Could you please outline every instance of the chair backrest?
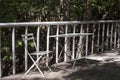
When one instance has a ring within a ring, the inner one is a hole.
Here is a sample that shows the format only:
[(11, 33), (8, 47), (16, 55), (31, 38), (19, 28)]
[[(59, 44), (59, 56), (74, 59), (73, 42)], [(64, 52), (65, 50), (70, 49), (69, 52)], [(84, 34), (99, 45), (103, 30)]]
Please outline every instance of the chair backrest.
[(33, 33), (28, 33), (30, 34), (23, 34), (21, 35), (23, 40), (23, 41), (28, 40), (33, 40), (34, 38)]
[(26, 45), (28, 44), (25, 44), (27, 40), (28, 41), (32, 41), (35, 47), (36, 50), (37, 48), (37, 47), (33, 33), (29, 33), (27, 34), (23, 34), (21, 35), (22, 39), (24, 42), (25, 46)]

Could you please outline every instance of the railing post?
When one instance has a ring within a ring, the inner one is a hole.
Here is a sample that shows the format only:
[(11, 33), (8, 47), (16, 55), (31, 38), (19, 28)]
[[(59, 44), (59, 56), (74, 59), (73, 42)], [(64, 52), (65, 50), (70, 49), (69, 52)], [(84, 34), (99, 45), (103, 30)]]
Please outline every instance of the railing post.
[[(49, 52), (49, 45), (50, 47), (49, 42), (49, 38), (50, 30), (50, 26), (50, 25), (46, 27), (48, 27), (47, 30), (47, 44), (46, 42), (47, 46), (47, 53)], [(49, 64), (49, 60), (48, 62), (49, 58), (49, 54), (47, 54), (47, 55), (46, 62), (47, 66)]]
[[(80, 48), (77, 49), (77, 53), (76, 54), (78, 53), (80, 55), (76, 55), (76, 59), (77, 58), (81, 58), (82, 52), (81, 48), (82, 49), (83, 49), (82, 46), (83, 48), (83, 43), (82, 42), (83, 36), (80, 36), (79, 39), (78, 47)], [(83, 24), (81, 24), (80, 31), (80, 33), (83, 33)]]
[[(39, 52), (39, 48), (40, 36), (40, 26), (38, 26), (37, 29), (37, 44), (36, 47), (37, 45), (36, 49), (38, 50), (35, 51)], [(39, 56), (38, 55), (37, 53), (37, 60)]]
[(2, 77), (2, 58), (1, 51), (2, 53), (1, 46), (1, 27), (0, 29), (0, 77)]
[(104, 35), (105, 31), (105, 24), (103, 24), (102, 35), (102, 53), (104, 50), (104, 37), (105, 33)]
[[(28, 56), (27, 54), (28, 50), (27, 52), (28, 47), (28, 43), (26, 39), (25, 41), (25, 72), (28, 68)], [(28, 34), (28, 27), (29, 26), (25, 27), (25, 34)], [(27, 38), (27, 36), (24, 37)]]
[(113, 28), (114, 24), (112, 22), (111, 31), (111, 37), (110, 42), (110, 46), (112, 49), (113, 39)]
[[(94, 52), (94, 41), (95, 35), (93, 35), (92, 38), (92, 42), (91, 53), (92, 55)], [(93, 24), (93, 34), (95, 31), (95, 24)]]
[(114, 48), (116, 48), (116, 45), (117, 41), (116, 43), (117, 39), (117, 23), (115, 23), (114, 32)]
[(107, 47), (108, 49), (109, 47), (109, 34), (110, 30), (109, 32), (110, 26), (108, 22), (107, 27), (107, 40), (106, 38), (107, 44), (106, 43)]
[(100, 44), (99, 46), (100, 42), (99, 44), (100, 40), (99, 42), (100, 38), (100, 23), (98, 23), (98, 33), (97, 44), (97, 48), (98, 46), (97, 50), (99, 52), (100, 47), (99, 49)]
[[(67, 37), (65, 37), (65, 42), (64, 40), (65, 44), (65, 45), (64, 49), (65, 47), (64, 54), (64, 62), (68, 61), (67, 60), (67, 44), (66, 40), (67, 42)], [(65, 33), (67, 36), (68, 30), (68, 25), (66, 25), (65, 28)]]
[[(58, 63), (58, 37), (56, 37), (56, 63)], [(57, 29), (56, 36), (58, 36), (59, 32), (59, 25), (57, 25)]]
[[(73, 43), (72, 52), (72, 60), (74, 60), (75, 56), (75, 37), (73, 37), (73, 41), (72, 45)], [(76, 25), (74, 25), (73, 29), (73, 33), (75, 33)]]
[(12, 51), (13, 63), (13, 76), (15, 73), (15, 68), (16, 70), (15, 63), (15, 27), (13, 27), (12, 30)]
[[(86, 36), (86, 54), (84, 55), (88, 55), (88, 36)], [(87, 33), (89, 30), (89, 24), (87, 24)]]
[(118, 23), (118, 31), (117, 29), (118, 36), (118, 40), (117, 47), (120, 48), (120, 23)]

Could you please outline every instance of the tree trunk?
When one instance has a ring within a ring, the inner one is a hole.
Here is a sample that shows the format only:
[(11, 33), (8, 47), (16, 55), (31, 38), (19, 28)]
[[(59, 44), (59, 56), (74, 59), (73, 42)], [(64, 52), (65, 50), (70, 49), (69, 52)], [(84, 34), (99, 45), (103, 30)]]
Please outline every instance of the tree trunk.
[(60, 0), (60, 20), (63, 21), (69, 21), (69, 1), (67, 0)]
[[(60, 20), (63, 21), (69, 21), (70, 19), (70, 18), (69, 15), (70, 17), (69, 12), (69, 1), (67, 0), (60, 0)], [(65, 45), (66, 43), (67, 49), (63, 51), (65, 51), (63, 56), (61, 57), (64, 57), (64, 60), (65, 62), (70, 60), (70, 54), (69, 56), (70, 52), (70, 39), (66, 37), (66, 39), (65, 37), (66, 41), (64, 39), (65, 43), (62, 45)], [(69, 26), (67, 25), (62, 25), (64, 26), (60, 26), (61, 33), (62, 32), (67, 34), (70, 30)], [(66, 31), (66, 27), (68, 26), (67, 33)], [(60, 43), (63, 43), (63, 41), (60, 41)], [(66, 59), (65, 58), (65, 54), (66, 56), (67, 54)], [(67, 43), (65, 42), (67, 41)], [(64, 47), (64, 49), (65, 49), (65, 48)], [(66, 53), (66, 51), (67, 51), (67, 52)]]
[(83, 20), (91, 20), (92, 18), (91, 6), (92, 4), (91, 5), (92, 0), (86, 0), (85, 3), (86, 3), (85, 6), (85, 11), (83, 15)]
[[(92, 19), (92, 17), (91, 4), (92, 0), (85, 0), (85, 5), (84, 12), (82, 18), (83, 16), (83, 20), (88, 21)], [(83, 56), (87, 55), (83, 52), (85, 52), (85, 46), (86, 48), (85, 44), (87, 36), (86, 38), (86, 36), (82, 36), (79, 38), (78, 47), (80, 48), (77, 48), (77, 53), (79, 53), (79, 57), (77, 54), (76, 57), (80, 58), (83, 54)], [(87, 27), (89, 30), (89, 26), (85, 25), (80, 29), (83, 29), (79, 31), (82, 33), (85, 33)], [(86, 51), (86, 53), (87, 53), (87, 52)]]

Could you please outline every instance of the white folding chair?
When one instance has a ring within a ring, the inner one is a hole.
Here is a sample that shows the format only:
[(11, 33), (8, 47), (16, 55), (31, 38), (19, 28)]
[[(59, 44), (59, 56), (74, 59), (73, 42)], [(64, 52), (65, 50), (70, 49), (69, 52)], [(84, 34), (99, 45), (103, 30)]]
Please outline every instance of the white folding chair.
[[(43, 56), (47, 56), (47, 54), (48, 54), (52, 51), (37, 51), (37, 48), (34, 36), (33, 37), (33, 33), (28, 33), (30, 34), (25, 34), (21, 35), (24, 42), (25, 44), (26, 41), (30, 42), (28, 41), (32, 41), (34, 45), (36, 51), (32, 53), (30, 53), (26, 47), (26, 43), (25, 46), (25, 47), (27, 51), (28, 56), (29, 56), (33, 63), (31, 67), (25, 72), (24, 76), (28, 74), (33, 67), (34, 69), (35, 65), (36, 67), (42, 76), (45, 77), (43, 73), (39, 67), (38, 65), (38, 61), (40, 61), (40, 60)], [(33, 56), (37, 56), (39, 57), (35, 60), (34, 61)], [(51, 68), (46, 64), (48, 63), (45, 63), (49, 70), (51, 71)]]

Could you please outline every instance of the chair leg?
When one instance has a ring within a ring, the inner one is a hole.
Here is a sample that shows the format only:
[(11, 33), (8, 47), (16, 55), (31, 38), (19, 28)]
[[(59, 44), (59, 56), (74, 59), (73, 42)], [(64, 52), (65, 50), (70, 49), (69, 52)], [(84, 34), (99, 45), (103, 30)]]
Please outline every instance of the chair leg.
[(73, 69), (75, 68), (75, 66), (77, 59), (75, 59), (72, 67), (72, 71), (73, 73)]
[(33, 67), (36, 66), (38, 70), (42, 75), (44, 77), (45, 77), (43, 73), (40, 69), (36, 63), (38, 63), (39, 59), (40, 61), (41, 56), (35, 61), (34, 62), (33, 58), (29, 55), (31, 59), (33, 62), (33, 64), (27, 71), (24, 75), (24, 76), (28, 74)]
[(24, 75), (25, 77), (35, 65), (34, 63), (26, 72)]
[(31, 58), (34, 64), (32, 65), (35, 65), (40, 73), (41, 73), (43, 77), (45, 77), (43, 73), (37, 64), (39, 60), (40, 60), (42, 56), (39, 56), (39, 57), (35, 62), (31, 56)]
[(51, 68), (46, 64), (48, 63), (45, 63), (49, 70), (50, 71), (52, 72)]
[(34, 66), (35, 66), (36, 62), (34, 62), (34, 64), (28, 69), (24, 75), (27, 75)]
[(88, 61), (87, 62), (87, 58), (86, 60), (84, 56), (85, 61), (90, 68), (90, 65)]
[[(40, 73), (41, 73), (41, 74), (44, 78), (45, 76), (41, 70), (36, 63), (35, 65)], [(38, 62), (38, 61), (37, 60), (37, 62)]]

